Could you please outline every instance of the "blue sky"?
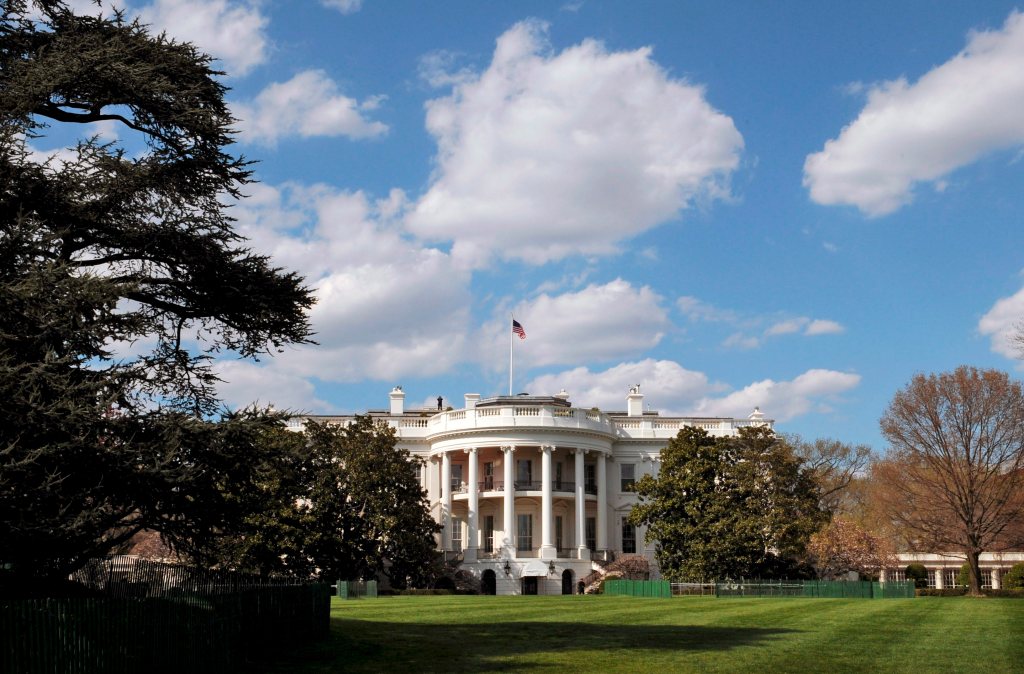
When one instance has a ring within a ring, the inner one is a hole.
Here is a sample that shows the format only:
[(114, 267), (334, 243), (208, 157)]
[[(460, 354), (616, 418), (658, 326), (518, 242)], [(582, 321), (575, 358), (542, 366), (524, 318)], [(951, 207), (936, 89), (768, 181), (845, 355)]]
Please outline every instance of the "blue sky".
[(785, 431), (883, 447), (877, 421), (890, 398), (916, 374), (969, 364), (1020, 373), (1010, 340), (1024, 307), (1021, 156), (1024, 136), (1024, 17), (1005, 2), (535, 2), (324, 0), (159, 0), (128, 3), (128, 12), (219, 57), (239, 124), (238, 151), (259, 162), (249, 199), (233, 207), (241, 230), (281, 265), (304, 273), (320, 298), (312, 316), (321, 346), (294, 349), (259, 363), (220, 362), (224, 397), (235, 406), (254, 400), (318, 413), (384, 408), (391, 386), (401, 384), (413, 406), (442, 395), (459, 407), (464, 393), (498, 394), (508, 388), (508, 314), (513, 310), (529, 336), (516, 344), (515, 390), (548, 395), (564, 387), (577, 405), (623, 410), (628, 386), (640, 383), (652, 409), (695, 415), (746, 416), (756, 404)]

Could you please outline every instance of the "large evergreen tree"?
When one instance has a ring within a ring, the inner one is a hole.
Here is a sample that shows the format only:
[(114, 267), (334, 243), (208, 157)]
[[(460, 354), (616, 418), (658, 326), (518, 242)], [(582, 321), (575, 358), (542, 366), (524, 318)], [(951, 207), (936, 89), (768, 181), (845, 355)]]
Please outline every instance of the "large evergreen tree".
[(776, 577), (796, 573), (810, 535), (828, 519), (819, 506), (819, 489), (794, 454), (790, 446), (766, 427), (743, 428), (737, 437), (712, 438), (703, 429), (686, 427), (662, 450), (659, 476), (644, 476), (633, 486), (641, 500), (629, 515), (634, 524), (647, 526), (646, 540), (656, 542), (656, 553), (663, 575), (675, 581), (695, 581), (747, 577)]
[[(246, 249), (224, 207), (251, 177), (245, 160), (230, 153), (232, 119), (210, 57), (117, 16), (103, 18), (75, 16), (62, 0), (4, 0), (0, 25), (0, 391), (5, 409), (0, 429), (0, 568), (5, 578), (58, 577), (147, 527), (184, 539), (205, 536), (226, 513), (206, 510), (217, 498), (203, 488), (218, 481), (246, 479), (237, 454), (245, 445), (230, 445), (244, 425), (268, 423), (258, 415), (243, 415), (217, 426), (207, 421), (219, 409), (210, 359), (218, 352), (252, 358), (287, 344), (309, 341), (311, 294), (297, 275), (275, 268), (267, 258)], [(143, 152), (85, 137), (58, 158), (42, 161), (30, 145), (42, 136), (69, 137), (68, 128), (109, 120), (119, 124), (128, 142), (145, 143)]]
[(370, 416), (359, 416), (348, 426), (308, 422), (304, 434), (281, 430), (263, 436), (264, 446), (284, 448), (264, 452), (256, 490), (243, 493), (248, 513), (241, 528), (196, 554), (205, 562), (259, 573), (282, 572), (333, 580), (372, 579), (386, 575), (395, 587), (427, 585), (436, 569), (437, 553), (434, 535), (440, 528), (429, 515), (427, 498), (416, 477), (415, 461), (406, 450), (397, 447), (394, 431), (388, 424), (374, 422)]

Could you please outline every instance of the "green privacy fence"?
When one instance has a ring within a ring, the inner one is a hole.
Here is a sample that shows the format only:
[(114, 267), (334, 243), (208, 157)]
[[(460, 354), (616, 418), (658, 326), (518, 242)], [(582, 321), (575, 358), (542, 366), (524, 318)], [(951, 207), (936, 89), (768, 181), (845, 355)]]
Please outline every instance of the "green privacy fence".
[(376, 580), (364, 581), (344, 581), (338, 580), (336, 583), (336, 595), (342, 599), (369, 598), (376, 598), (378, 595), (378, 585)]
[(668, 581), (651, 581), (633, 580), (613, 579), (604, 581), (603, 590), (604, 594), (625, 596), (670, 598), (672, 594), (671, 586)]
[(888, 582), (883, 584), (866, 581), (827, 581), (821, 580), (789, 581), (777, 581), (753, 580), (751, 581), (734, 581), (715, 583), (715, 595), (721, 597), (805, 597), (828, 598), (911, 598), (915, 596), (913, 581)]
[(0, 672), (63, 672), (128, 672), (238, 671), (263, 658), (326, 635), (329, 629), (330, 586), (183, 568), (132, 560), (131, 564), (103, 560), (77, 579), (89, 596), (9, 599), (0, 599)]

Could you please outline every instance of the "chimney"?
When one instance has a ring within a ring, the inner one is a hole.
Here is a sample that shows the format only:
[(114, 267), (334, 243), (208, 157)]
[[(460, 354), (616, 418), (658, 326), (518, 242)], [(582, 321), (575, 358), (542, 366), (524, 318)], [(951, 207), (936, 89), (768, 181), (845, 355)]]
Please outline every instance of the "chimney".
[(465, 409), (475, 409), (477, 403), (480, 399), (482, 395), (475, 393), (466, 393), (464, 396), (465, 405)]
[(401, 387), (402, 386), (395, 386), (390, 393), (390, 414), (393, 416), (399, 416), (404, 414), (404, 401), (405, 395)]
[(638, 416), (642, 416), (643, 412), (643, 400), (644, 396), (640, 392), (640, 385), (638, 384), (630, 388), (630, 391), (627, 397), (627, 412), (629, 417)]

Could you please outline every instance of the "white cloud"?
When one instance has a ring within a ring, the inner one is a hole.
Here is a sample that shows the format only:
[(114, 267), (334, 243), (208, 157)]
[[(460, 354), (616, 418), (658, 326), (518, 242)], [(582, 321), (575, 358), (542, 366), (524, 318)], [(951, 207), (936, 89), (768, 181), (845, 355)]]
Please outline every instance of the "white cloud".
[(722, 346), (726, 348), (733, 348), (741, 350), (751, 350), (757, 348), (762, 344), (759, 338), (745, 334), (741, 332), (737, 332), (730, 335), (723, 341)]
[(435, 50), (420, 57), (418, 65), (418, 76), (430, 86), (436, 88), (446, 87), (468, 83), (477, 77), (477, 73), (468, 67), (455, 67), (460, 54), (446, 50)]
[(859, 375), (823, 369), (808, 370), (790, 381), (775, 381), (768, 379), (752, 383), (740, 390), (721, 395), (728, 387), (720, 383), (712, 383), (704, 373), (687, 370), (674, 361), (648, 359), (638, 362), (624, 363), (600, 372), (593, 372), (584, 367), (534, 378), (525, 389), (534, 394), (552, 394), (564, 387), (570, 393), (575, 406), (597, 406), (603, 409), (621, 410), (625, 408), (625, 398), (629, 387), (639, 383), (645, 396), (645, 403), (667, 415), (746, 417), (757, 406), (769, 417), (782, 422), (810, 413), (827, 414), (841, 401), (841, 395), (857, 386), (861, 379)]
[(346, 136), (352, 138), (370, 138), (382, 135), (388, 131), (387, 125), (366, 118), (364, 114), (377, 108), (382, 98), (375, 97), (359, 102), (340, 93), (337, 85), (324, 71), (308, 70), (299, 73), (289, 80), (268, 85), (251, 102), (237, 102), (232, 105), (234, 113), (239, 118), (238, 128), (243, 138), (253, 142), (274, 146), (282, 137), (297, 135), (302, 137), (321, 136)]
[(809, 321), (804, 331), (805, 336), (813, 336), (831, 334), (842, 334), (845, 330), (844, 326), (834, 321), (822, 319), (814, 319)]
[(194, 43), (202, 50), (221, 61), (229, 75), (243, 76), (266, 60), (269, 43), (266, 32), (269, 21), (260, 11), (259, 2), (252, 0), (155, 0), (152, 4), (143, 7), (137, 12), (141, 21), (180, 40)]
[(711, 384), (705, 374), (685, 369), (674, 361), (647, 359), (637, 362), (623, 363), (600, 372), (593, 372), (584, 366), (560, 373), (537, 377), (528, 384), (526, 390), (537, 395), (551, 395), (565, 388), (570, 394), (574, 405), (587, 407), (595, 406), (608, 410), (624, 410), (626, 405), (626, 395), (630, 387), (639, 383), (648, 403), (655, 409), (677, 405), (682, 401), (698, 399), (722, 388), (722, 384)]
[(357, 12), (362, 8), (363, 0), (320, 0), (322, 5), (329, 8), (335, 9), (345, 15)]
[(255, 404), (272, 405), (278, 409), (299, 412), (327, 412), (336, 411), (329, 403), (316, 397), (313, 383), (299, 374), (290, 371), (272, 358), (266, 363), (258, 364), (250, 361), (236, 360), (223, 360), (216, 363), (215, 371), (222, 380), (217, 389), (222, 400), (232, 409), (239, 409)]
[(990, 337), (992, 351), (1006, 357), (1015, 359), (1020, 357), (1020, 347), (1015, 342), (1024, 318), (1024, 287), (1012, 296), (999, 299), (985, 315), (979, 320), (978, 329), (981, 334)]
[(241, 233), (249, 238), (254, 249), (271, 255), (277, 265), (303, 274), (319, 299), (310, 316), (319, 346), (290, 349), (274, 359), (287, 374), (341, 382), (439, 374), (465, 358), (466, 333), (469, 329), (469, 272), (456, 267), (448, 254), (407, 241), (393, 221), (402, 215), (404, 196), (398, 190), (385, 199), (373, 203), (364, 193), (340, 191), (324, 185), (309, 186), (291, 185), (276, 187), (263, 185), (252, 188), (252, 197), (237, 204), (233, 210)]
[(778, 322), (770, 326), (765, 332), (765, 336), (775, 336), (796, 333), (800, 331), (809, 320), (805, 318), (796, 318), (794, 319), (789, 319)]
[(904, 77), (870, 87), (866, 105), (856, 120), (844, 128), (837, 138), (827, 141), (822, 151), (806, 157), (804, 179), (812, 200), (823, 205), (852, 204), (871, 217), (887, 214), (912, 201), (914, 185), (923, 182), (933, 182), (940, 189), (946, 175), (990, 152), (1020, 146), (1024, 141), (1024, 117), (1018, 113), (1024, 106), (1024, 15), (1014, 10), (1000, 30), (972, 32), (963, 51), (911, 84)]
[[(658, 344), (669, 326), (667, 311), (662, 305), (662, 298), (647, 286), (637, 288), (623, 280), (617, 279), (604, 285), (592, 284), (578, 291), (555, 295), (542, 294), (530, 301), (520, 303), (514, 309), (515, 316), (524, 326), (528, 336), (526, 342), (516, 348), (516, 358), (524, 367), (602, 361), (635, 355)], [(487, 330), (489, 349), (484, 358), (489, 362), (507, 363), (495, 355), (508, 350), (508, 320), (493, 321), (491, 326), (503, 326), (496, 330)]]
[(736, 312), (729, 310), (721, 309), (702, 301), (695, 297), (689, 296), (683, 296), (677, 299), (677, 306), (681, 312), (685, 315), (692, 321), (701, 321), (735, 323), (739, 321), (739, 317)]
[(810, 369), (792, 380), (779, 382), (767, 379), (753, 383), (740, 390), (719, 398), (704, 398), (694, 407), (696, 414), (703, 415), (740, 417), (748, 415), (755, 407), (759, 407), (768, 416), (782, 422), (810, 413), (830, 413), (841, 394), (854, 388), (860, 383), (860, 375), (822, 369)]
[(731, 119), (709, 106), (701, 87), (671, 77), (652, 60), (649, 47), (629, 52), (608, 52), (600, 42), (589, 40), (558, 53), (549, 53), (544, 23), (528, 21), (515, 25), (498, 39), (492, 62), (483, 74), (455, 86), (452, 95), (427, 103), (427, 127), (438, 143), (437, 170), (427, 193), (418, 201), (408, 221), (412, 232), (428, 240), (454, 242), (453, 255), (481, 266), (492, 254), (538, 264), (576, 254), (607, 254), (616, 252), (616, 243), (671, 219), (697, 199), (722, 197), (728, 193), (728, 177), (737, 165), (743, 142)]

